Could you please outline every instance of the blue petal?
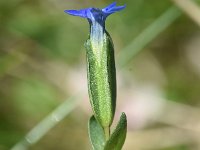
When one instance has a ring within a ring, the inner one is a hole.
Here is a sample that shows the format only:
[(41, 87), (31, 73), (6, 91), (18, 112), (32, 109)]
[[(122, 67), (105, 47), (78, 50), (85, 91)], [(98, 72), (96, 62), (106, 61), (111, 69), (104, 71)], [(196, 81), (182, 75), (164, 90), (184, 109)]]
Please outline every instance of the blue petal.
[(116, 6), (116, 2), (114, 2), (101, 10), (103, 11), (104, 12), (105, 12)]
[(109, 15), (118, 11), (124, 10), (123, 9), (127, 6), (125, 5), (123, 6), (118, 6), (107, 8), (107, 7), (101, 10), (106, 14)]
[(87, 18), (87, 10), (89, 9), (82, 9), (80, 10), (65, 10), (64, 12), (70, 15), (77, 16), (84, 18)]

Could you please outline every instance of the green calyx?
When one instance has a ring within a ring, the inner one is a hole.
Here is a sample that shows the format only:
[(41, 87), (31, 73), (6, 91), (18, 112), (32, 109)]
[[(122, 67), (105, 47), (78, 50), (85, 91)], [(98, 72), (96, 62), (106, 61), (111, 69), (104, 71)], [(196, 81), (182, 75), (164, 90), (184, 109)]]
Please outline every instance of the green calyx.
[(95, 41), (90, 38), (86, 41), (85, 45), (87, 54), (87, 68), (88, 84), (88, 88), (90, 100), (94, 114), (95, 117), (100, 124), (104, 129), (109, 128), (112, 123), (114, 116), (116, 104), (116, 74), (115, 65), (114, 54), (114, 50), (111, 38), (107, 32), (104, 32), (103, 37), (103, 41)]

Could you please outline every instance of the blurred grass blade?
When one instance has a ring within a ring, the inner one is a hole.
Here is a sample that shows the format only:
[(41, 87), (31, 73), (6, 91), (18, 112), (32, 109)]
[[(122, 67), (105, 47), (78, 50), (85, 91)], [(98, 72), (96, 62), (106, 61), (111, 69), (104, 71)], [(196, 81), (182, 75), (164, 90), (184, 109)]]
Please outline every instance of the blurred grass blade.
[(104, 148), (105, 142), (105, 138), (103, 129), (96, 120), (94, 116), (92, 116), (89, 121), (89, 123), (88, 127), (90, 140), (93, 148), (93, 150), (103, 150)]
[(79, 100), (80, 102), (81, 97), (78, 93), (77, 96), (74, 96), (68, 99), (63, 103), (59, 106), (51, 113), (33, 128), (25, 137), (25, 138), (15, 145), (11, 150), (27, 150), (29, 146), (34, 144), (40, 140), (46, 133), (65, 117), (76, 107), (77, 107)]
[(198, 3), (193, 0), (172, 0), (175, 4), (178, 7), (186, 14), (199, 26), (200, 26), (200, 8), (198, 4)]
[(126, 137), (127, 129), (127, 121), (125, 113), (122, 113), (121, 118), (120, 116), (120, 120), (117, 125), (117, 126), (113, 132), (110, 138), (106, 143), (104, 150), (121, 150), (125, 141)]
[(176, 8), (176, 7), (173, 6), (166, 11), (157, 19), (142, 32), (124, 49), (123, 48), (119, 54), (119, 58), (116, 60), (120, 60), (117, 62), (120, 67), (123, 67), (137, 54), (149, 43), (156, 37), (164, 30), (169, 26), (181, 15), (181, 11)]

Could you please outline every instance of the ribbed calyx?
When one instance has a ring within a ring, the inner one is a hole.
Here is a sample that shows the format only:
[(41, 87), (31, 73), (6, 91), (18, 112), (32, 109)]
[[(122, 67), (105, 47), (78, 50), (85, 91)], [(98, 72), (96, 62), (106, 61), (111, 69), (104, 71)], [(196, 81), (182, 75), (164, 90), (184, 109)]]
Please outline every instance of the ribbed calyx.
[(85, 45), (87, 53), (87, 62), (88, 88), (90, 100), (95, 117), (104, 129), (108, 129), (112, 123), (114, 116), (116, 104), (116, 73), (115, 69), (114, 50), (112, 40), (105, 28), (105, 21), (107, 17), (111, 14), (124, 9), (126, 6), (116, 6), (116, 2), (115, 2), (102, 9), (96, 8), (90, 8), (78, 10), (65, 10), (65, 12), (71, 15), (77, 16), (85, 18), (89, 21), (90, 27), (90, 34), (89, 38), (86, 42)]

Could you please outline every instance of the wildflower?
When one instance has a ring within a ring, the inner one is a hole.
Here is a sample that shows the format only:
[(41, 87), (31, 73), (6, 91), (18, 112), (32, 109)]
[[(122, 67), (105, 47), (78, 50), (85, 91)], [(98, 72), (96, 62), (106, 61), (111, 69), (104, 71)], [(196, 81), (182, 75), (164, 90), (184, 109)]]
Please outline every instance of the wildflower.
[(103, 42), (105, 30), (105, 21), (108, 16), (111, 15), (111, 14), (124, 9), (126, 7), (124, 6), (116, 6), (116, 2), (113, 3), (102, 9), (96, 8), (90, 8), (78, 10), (65, 10), (65, 12), (69, 14), (74, 16), (78, 16), (83, 18), (87, 18), (89, 22), (90, 26), (90, 37), (93, 47), (93, 48), (98, 49), (98, 50), (96, 50), (96, 54), (97, 53), (101, 52), (99, 50), (98, 52), (99, 48), (103, 46)]
[(89, 21), (90, 27), (90, 34), (88, 39), (85, 44), (87, 54), (88, 72), (87, 71), (88, 77), (88, 88), (90, 100), (95, 117), (102, 127), (104, 128), (105, 134), (109, 135), (109, 129), (114, 117), (115, 110), (116, 104), (116, 73), (115, 69), (114, 50), (112, 40), (105, 28), (105, 21), (108, 16), (113, 13), (123, 10), (126, 6), (116, 6), (116, 2), (115, 2), (102, 9), (96, 8), (90, 8), (78, 10), (65, 10), (65, 12), (71, 15), (80, 17), (85, 18)]

